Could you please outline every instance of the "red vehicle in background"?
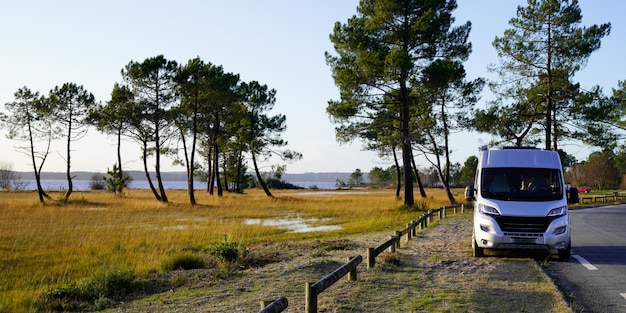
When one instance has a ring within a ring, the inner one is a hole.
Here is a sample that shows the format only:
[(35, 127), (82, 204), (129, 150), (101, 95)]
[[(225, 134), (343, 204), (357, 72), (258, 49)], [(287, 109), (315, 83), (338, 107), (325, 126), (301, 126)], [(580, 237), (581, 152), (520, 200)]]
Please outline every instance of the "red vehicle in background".
[(578, 187), (578, 192), (581, 193), (589, 193), (590, 191), (590, 187), (586, 186), (582, 186)]

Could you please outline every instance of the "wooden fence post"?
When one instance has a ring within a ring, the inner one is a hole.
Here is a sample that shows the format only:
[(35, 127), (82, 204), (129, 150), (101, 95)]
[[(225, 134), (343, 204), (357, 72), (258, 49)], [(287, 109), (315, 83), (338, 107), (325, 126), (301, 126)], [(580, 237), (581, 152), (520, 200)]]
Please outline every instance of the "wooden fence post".
[(414, 230), (414, 226), (412, 222), (408, 223), (407, 226), (408, 230), (407, 235), (407, 242), (411, 240), (412, 234)]
[(370, 269), (374, 267), (375, 265), (374, 248), (367, 248), (367, 268)]
[(356, 273), (351, 273), (362, 261), (362, 255), (357, 255), (351, 259), (345, 264), (335, 270), (320, 280), (312, 284), (307, 282), (305, 288), (305, 311), (308, 313), (313, 313), (317, 312), (317, 302), (319, 294), (335, 283), (345, 275), (353, 276), (356, 280)]
[[(350, 270), (348, 274), (348, 280), (351, 281), (356, 281), (357, 279), (357, 271), (356, 266)], [(350, 262), (351, 258), (349, 257), (347, 257), (347, 262)]]
[[(396, 250), (396, 243), (394, 243), (396, 242), (392, 243), (389, 247), (391, 253), (394, 253)], [(390, 240), (391, 239), (395, 238), (395, 236), (390, 236)], [(395, 240), (397, 241), (397, 237)]]
[(311, 283), (307, 282), (305, 286), (305, 309), (306, 313), (317, 313), (317, 296), (316, 291), (311, 288)]
[(401, 244), (402, 236), (400, 231), (395, 231), (395, 236), (397, 239), (395, 243), (396, 247), (396, 248), (400, 248), (401, 246)]
[(271, 300), (262, 300), (260, 301), (261, 309), (262, 310), (266, 308), (264, 307), (266, 307), (273, 301)]

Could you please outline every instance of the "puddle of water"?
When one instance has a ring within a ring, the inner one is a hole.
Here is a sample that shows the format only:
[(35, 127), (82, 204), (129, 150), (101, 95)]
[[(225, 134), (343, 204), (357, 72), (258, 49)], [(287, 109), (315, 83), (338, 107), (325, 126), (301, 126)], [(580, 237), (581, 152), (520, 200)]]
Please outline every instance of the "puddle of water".
[(89, 211), (108, 211), (108, 208), (102, 207), (92, 207), (87, 209)]
[(327, 222), (332, 219), (327, 219), (309, 218), (305, 219), (298, 216), (294, 217), (287, 217), (272, 219), (273, 218), (263, 219), (245, 219), (244, 222), (247, 225), (257, 225), (273, 227), (295, 233), (316, 232), (323, 232), (337, 230), (341, 229), (341, 227), (336, 225), (321, 225), (313, 226), (312, 223)]
[(136, 224), (130, 224), (125, 227), (128, 228), (141, 228), (151, 230), (160, 230), (164, 231), (175, 230), (184, 230), (188, 228), (188, 226), (186, 225), (181, 225), (161, 226), (153, 224), (143, 223), (138, 223)]
[(168, 226), (162, 227), (162, 230), (183, 230), (187, 228), (185, 225), (175, 225), (173, 226)]

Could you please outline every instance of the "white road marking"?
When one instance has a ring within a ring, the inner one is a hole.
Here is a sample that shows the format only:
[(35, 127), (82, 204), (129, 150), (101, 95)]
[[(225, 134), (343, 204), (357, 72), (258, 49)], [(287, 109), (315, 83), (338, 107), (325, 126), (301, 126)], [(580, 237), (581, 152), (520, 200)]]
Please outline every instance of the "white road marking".
[(625, 298), (623, 299), (626, 299), (626, 293), (620, 293), (621, 296)]
[(582, 265), (589, 270), (598, 270), (598, 268), (590, 263), (590, 262), (581, 256), (577, 255), (573, 255), (571, 256), (578, 260), (581, 264)]

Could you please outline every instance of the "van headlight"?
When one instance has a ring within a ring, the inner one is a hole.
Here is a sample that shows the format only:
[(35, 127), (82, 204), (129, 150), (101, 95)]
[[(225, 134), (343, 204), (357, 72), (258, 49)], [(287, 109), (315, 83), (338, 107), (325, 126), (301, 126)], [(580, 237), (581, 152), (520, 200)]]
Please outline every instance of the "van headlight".
[(499, 211), (494, 207), (482, 204), (479, 204), (479, 212), (489, 215), (501, 215)]
[(555, 208), (549, 211), (547, 215), (547, 217), (557, 217), (566, 215), (567, 206), (562, 206), (561, 207)]

